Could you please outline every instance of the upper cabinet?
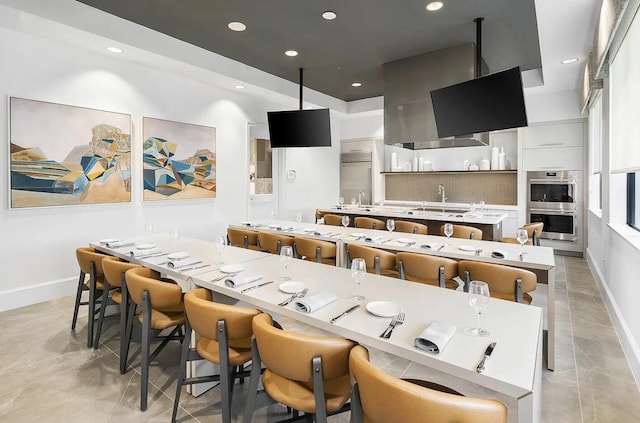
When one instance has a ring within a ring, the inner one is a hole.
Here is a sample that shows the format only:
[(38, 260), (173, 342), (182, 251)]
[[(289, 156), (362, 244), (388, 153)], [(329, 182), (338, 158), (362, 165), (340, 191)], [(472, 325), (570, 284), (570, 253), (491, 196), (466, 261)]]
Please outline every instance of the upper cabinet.
[(522, 143), (522, 169), (526, 171), (562, 169), (569, 170), (583, 170), (585, 164), (584, 147), (586, 136), (586, 125), (584, 120), (570, 121), (536, 124), (518, 129), (518, 135)]

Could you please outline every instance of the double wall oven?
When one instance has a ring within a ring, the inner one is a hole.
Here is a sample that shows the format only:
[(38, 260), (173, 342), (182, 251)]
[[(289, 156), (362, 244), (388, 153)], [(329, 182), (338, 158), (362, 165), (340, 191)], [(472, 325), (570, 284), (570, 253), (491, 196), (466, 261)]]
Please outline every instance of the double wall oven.
[(579, 202), (580, 189), (579, 184), (579, 171), (561, 171), (536, 171), (527, 173), (527, 213), (529, 222), (544, 222), (544, 228), (540, 238), (547, 239), (569, 241), (575, 242), (578, 238)]

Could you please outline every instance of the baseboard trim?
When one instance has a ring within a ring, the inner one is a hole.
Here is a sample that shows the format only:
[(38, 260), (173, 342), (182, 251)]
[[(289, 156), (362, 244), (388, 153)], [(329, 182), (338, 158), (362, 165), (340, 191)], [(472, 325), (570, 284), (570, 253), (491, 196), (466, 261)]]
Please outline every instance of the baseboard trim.
[(76, 292), (78, 280), (76, 276), (42, 283), (26, 287), (3, 291), (0, 292), (0, 312), (14, 309), (70, 295)]
[(597, 285), (602, 295), (605, 304), (617, 333), (637, 386), (640, 387), (640, 348), (637, 344), (624, 318), (617, 305), (617, 304), (606, 283), (604, 283), (604, 278), (592, 255), (588, 247), (586, 257), (588, 266), (591, 270)]

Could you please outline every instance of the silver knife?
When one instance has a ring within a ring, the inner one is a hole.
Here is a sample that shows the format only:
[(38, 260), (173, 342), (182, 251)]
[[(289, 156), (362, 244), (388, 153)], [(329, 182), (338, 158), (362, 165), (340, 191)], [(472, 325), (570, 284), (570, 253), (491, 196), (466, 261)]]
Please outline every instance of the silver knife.
[(242, 293), (244, 293), (260, 287), (273, 283), (275, 281), (270, 281), (246, 288), (240, 291)]
[(491, 355), (496, 345), (496, 342), (491, 342), (485, 351), (484, 356), (480, 362), (477, 366), (476, 371), (480, 373), (485, 369), (485, 365), (486, 361)]
[(347, 315), (353, 311), (360, 307), (360, 305), (359, 304), (351, 307), (345, 311), (341, 314), (335, 317), (330, 320), (330, 323), (334, 323), (341, 318)]

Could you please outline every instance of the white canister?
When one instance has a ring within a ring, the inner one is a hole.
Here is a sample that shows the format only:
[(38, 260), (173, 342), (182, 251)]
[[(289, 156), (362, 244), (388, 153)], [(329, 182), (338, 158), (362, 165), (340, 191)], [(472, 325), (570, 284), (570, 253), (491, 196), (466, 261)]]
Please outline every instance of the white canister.
[(485, 158), (479, 161), (479, 170), (490, 170), (490, 161)]
[(469, 171), (469, 162), (466, 158), (463, 162), (463, 170), (467, 171), (468, 169)]
[(433, 170), (431, 161), (425, 160), (423, 164), (423, 170), (426, 171), (431, 171)]
[(506, 154), (504, 153), (504, 149), (502, 146), (502, 149), (499, 155), (498, 165), (498, 169), (501, 170), (506, 170)]
[(422, 154), (420, 154), (420, 156), (418, 158), (418, 170), (420, 171), (424, 171), (424, 161), (425, 163), (423, 156), (422, 158)]
[(412, 168), (411, 162), (408, 161), (404, 163), (404, 171), (410, 172)]
[[(499, 151), (498, 147), (493, 147), (491, 150), (491, 161), (490, 166), (491, 170), (497, 170), (499, 167)], [(481, 166), (481, 170), (486, 170), (484, 169), (483, 169)]]
[(414, 155), (412, 167), (412, 171), (417, 172), (419, 170), (418, 165), (419, 164), (418, 157)]
[(397, 154), (394, 150), (391, 155), (391, 171), (395, 171), (398, 170), (398, 163)]

